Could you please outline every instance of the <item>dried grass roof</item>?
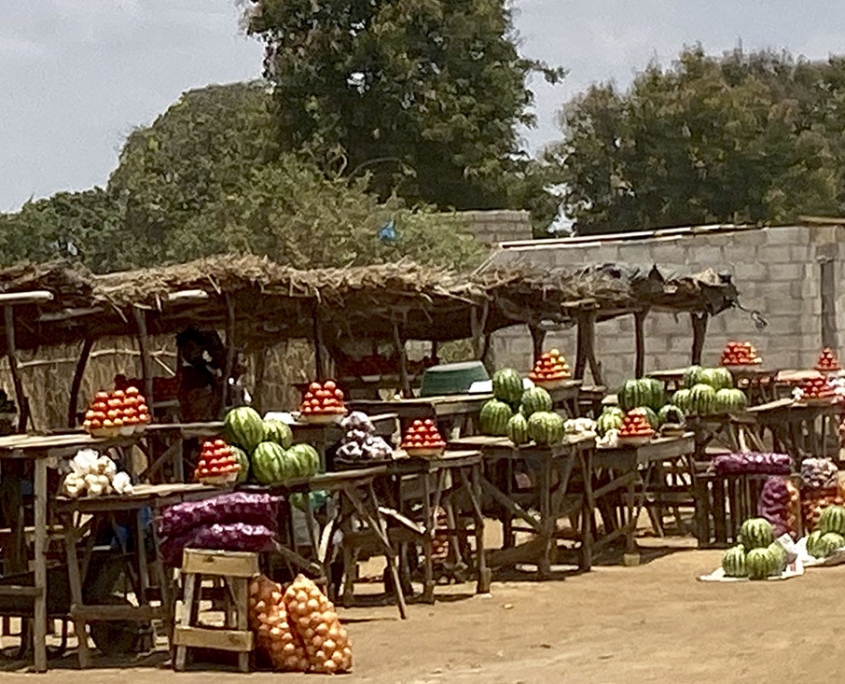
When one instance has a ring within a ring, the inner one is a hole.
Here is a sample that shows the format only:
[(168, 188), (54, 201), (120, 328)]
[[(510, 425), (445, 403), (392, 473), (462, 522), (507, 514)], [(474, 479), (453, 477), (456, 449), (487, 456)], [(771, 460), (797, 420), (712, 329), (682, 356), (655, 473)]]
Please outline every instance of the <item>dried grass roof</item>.
[(17, 346), (22, 349), (77, 341), (86, 337), (135, 334), (134, 307), (144, 309), (149, 334), (172, 334), (192, 324), (224, 327), (230, 305), (236, 314), (236, 344), (259, 347), (288, 338), (313, 337), (317, 318), (327, 344), (348, 336), (391, 340), (396, 326), (405, 339), (458, 340), (511, 325), (570, 318), (584, 305), (596, 307), (603, 318), (645, 307), (717, 313), (735, 301), (736, 289), (712, 272), (676, 278), (664, 277), (656, 268), (646, 275), (616, 266), (592, 267), (575, 271), (546, 271), (514, 266), (490, 268), (467, 277), (408, 262), (339, 269), (296, 270), (260, 257), (223, 255), (181, 264), (95, 276), (66, 264), (33, 265), (0, 270), (0, 293), (41, 289), (53, 292), (54, 300), (44, 305), (16, 308)]

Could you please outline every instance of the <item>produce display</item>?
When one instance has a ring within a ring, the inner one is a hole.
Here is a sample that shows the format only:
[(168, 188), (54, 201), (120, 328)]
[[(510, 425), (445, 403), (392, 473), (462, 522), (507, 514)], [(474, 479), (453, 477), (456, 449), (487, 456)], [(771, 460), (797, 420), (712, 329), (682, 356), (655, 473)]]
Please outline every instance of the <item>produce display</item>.
[(116, 390), (112, 392), (98, 391), (85, 415), (83, 427), (86, 431), (95, 436), (111, 437), (120, 435), (129, 436), (144, 429), (151, 419), (148, 406), (145, 399), (136, 387), (129, 387), (125, 390)]
[(528, 434), (531, 439), (539, 445), (544, 446), (554, 445), (563, 441), (565, 433), (565, 422), (563, 418), (556, 413), (548, 411), (540, 411), (531, 415), (528, 420)]
[(625, 415), (622, 426), (619, 431), (619, 438), (621, 442), (632, 440), (649, 440), (654, 436), (655, 430), (649, 422), (646, 412), (635, 409)]
[(720, 454), (713, 458), (710, 465), (710, 470), (717, 474), (756, 474), (789, 475), (791, 471), (791, 459), (789, 455), (772, 453), (742, 452), (743, 453)]
[(229, 446), (232, 455), (240, 466), (240, 467), (235, 480), (235, 484), (241, 484), (247, 482), (250, 477), (250, 462), (249, 455), (242, 449), (238, 447)]
[(658, 421), (658, 425), (661, 427), (665, 426), (682, 428), (686, 424), (684, 413), (678, 407), (673, 404), (667, 404), (659, 410), (657, 415)]
[(349, 461), (362, 461), (385, 460), (393, 458), (393, 448), (381, 437), (375, 435), (375, 427), (366, 414), (362, 412), (352, 412), (341, 421), (341, 426), (345, 433), (337, 453), (338, 458)]
[(832, 460), (823, 458), (810, 458), (802, 460), (800, 471), (802, 483), (804, 488), (817, 490), (833, 488), (837, 487), (838, 475), (838, 469)]
[(541, 387), (545, 384), (553, 385), (567, 379), (571, 378), (571, 370), (567, 362), (558, 349), (553, 349), (548, 352), (543, 353), (540, 358), (535, 364), (528, 376), (534, 383)]
[(830, 348), (824, 348), (819, 356), (815, 366), (816, 370), (823, 372), (833, 372), (841, 370), (841, 367), (837, 357)]
[(816, 529), (807, 537), (806, 546), (808, 553), (815, 558), (822, 559), (829, 556), (845, 547), (845, 508), (841, 505), (832, 505), (826, 507), (819, 515)]
[(826, 378), (820, 377), (809, 379), (805, 381), (799, 391), (794, 394), (801, 400), (813, 402), (815, 401), (824, 402), (833, 401), (837, 396), (836, 390), (833, 386)]
[(528, 429), (528, 421), (522, 413), (517, 413), (511, 417), (507, 425), (507, 437), (516, 445), (520, 445), (527, 444), (530, 440)]
[(493, 376), (492, 381), (492, 387), (495, 398), (510, 405), (511, 407), (516, 408), (520, 405), (521, 400), (524, 389), (524, 383), (518, 371), (510, 368), (504, 368), (496, 371)]
[(218, 485), (234, 483), (243, 467), (237, 456), (226, 442), (221, 439), (205, 440), (202, 444), (200, 457), (194, 473), (195, 479), (201, 483)]
[(254, 450), (251, 459), (251, 468), (253, 476), (259, 483), (268, 485), (284, 483), (292, 479), (315, 476), (320, 471), (321, 461), (319, 453), (312, 446), (305, 444), (297, 444), (286, 450), (275, 442), (262, 442)]
[(300, 636), (312, 670), (319, 673), (330, 673), (351, 671), (352, 663), (351, 645), (346, 630), (341, 624), (332, 604), (320, 590), (315, 583), (299, 574), (285, 592), (283, 598), (290, 626)]
[(598, 434), (603, 437), (611, 430), (620, 430), (624, 422), (625, 413), (621, 408), (608, 406), (603, 411), (598, 418), (596, 422), (596, 429)]
[(154, 523), (161, 541), (162, 557), (168, 565), (175, 566), (180, 564), (183, 549), (187, 547), (218, 550), (259, 552), (273, 550), (281, 501), (278, 497), (256, 493), (235, 492), (196, 502), (185, 502), (166, 508)]
[(262, 442), (272, 442), (277, 444), (286, 449), (291, 448), (293, 441), (293, 433), (290, 427), (284, 422), (277, 420), (262, 420), (263, 433)]
[(684, 389), (679, 390), (672, 396), (672, 402), (685, 416), (694, 415), (704, 417), (739, 413), (747, 409), (747, 398), (744, 392), (734, 387), (733, 377), (727, 368), (704, 368), (692, 365), (684, 374)]
[(405, 450), (410, 456), (419, 455), (434, 455), (441, 452), (445, 449), (446, 443), (441, 436), (436, 425), (433, 420), (429, 419), (423, 420), (418, 419), (414, 421), (406, 431), (401, 444), (401, 448)]
[(788, 478), (780, 477), (772, 477), (766, 480), (758, 500), (757, 508), (758, 516), (765, 519), (772, 525), (775, 537), (779, 537), (788, 533), (793, 539), (797, 539), (799, 531), (800, 507), (800, 496), (798, 491)]
[(723, 556), (722, 565), (725, 576), (737, 578), (747, 577), (752, 580), (763, 580), (781, 575), (787, 567), (787, 552), (774, 538), (774, 531), (770, 523), (761, 517), (745, 520), (740, 529), (740, 544), (729, 549)]
[(729, 342), (723, 351), (720, 362), (722, 366), (733, 366), (756, 365), (761, 364), (762, 360), (757, 353), (756, 349), (748, 342)]
[(61, 493), (69, 498), (94, 497), (112, 494), (127, 495), (133, 493), (133, 486), (127, 473), (117, 471), (117, 467), (112, 459), (93, 450), (86, 449), (78, 451), (75, 456), (64, 464), (62, 470), (66, 473), (61, 486)]
[(255, 447), (264, 440), (265, 431), (264, 422), (258, 412), (249, 407), (239, 407), (228, 411), (224, 419), (224, 438), (227, 443), (242, 448), (246, 453), (251, 454)]
[(293, 672), (307, 672), (310, 668), (310, 663), (301, 638), (289, 620), (283, 597), (284, 589), (278, 584), (261, 575), (252, 579), (249, 586), (249, 625), (256, 635), (256, 643), (259, 654), (265, 655), (274, 669)]
[(324, 383), (312, 382), (304, 395), (300, 408), (301, 414), (306, 421), (313, 418), (345, 415), (347, 411), (344, 402), (344, 393), (337, 386), (333, 380), (328, 380)]
[(588, 437), (597, 437), (596, 421), (589, 418), (575, 418), (573, 419), (567, 419), (564, 423), (564, 434), (569, 435)]
[(626, 381), (618, 391), (617, 396), (619, 407), (626, 412), (639, 407), (646, 407), (658, 412), (665, 404), (665, 395), (663, 382), (648, 377)]

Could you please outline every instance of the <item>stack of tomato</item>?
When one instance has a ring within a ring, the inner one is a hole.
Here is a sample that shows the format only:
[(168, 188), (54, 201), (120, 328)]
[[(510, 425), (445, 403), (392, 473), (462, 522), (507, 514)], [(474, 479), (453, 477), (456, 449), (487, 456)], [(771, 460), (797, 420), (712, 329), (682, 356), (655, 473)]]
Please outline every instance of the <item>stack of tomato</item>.
[(312, 382), (304, 396), (301, 406), (301, 414), (307, 415), (346, 414), (346, 409), (344, 403), (344, 393), (337, 386), (333, 380), (328, 380), (324, 383)]
[(136, 387), (131, 386), (124, 390), (116, 390), (112, 392), (98, 392), (85, 416), (83, 428), (91, 434), (113, 435), (118, 434), (129, 435), (142, 430), (150, 421), (149, 409), (144, 398)]
[(421, 451), (426, 452), (441, 451), (445, 448), (446, 444), (439, 432), (435, 423), (432, 419), (422, 420), (419, 419), (414, 421), (405, 434), (401, 446), (405, 451), (411, 454)]
[(838, 371), (841, 369), (838, 359), (834, 353), (830, 348), (825, 348), (821, 353), (816, 364), (816, 370), (823, 372)]
[(723, 352), (721, 358), (721, 365), (728, 366), (755, 365), (762, 363), (762, 361), (753, 345), (748, 342), (729, 342)]
[(623, 424), (619, 432), (619, 438), (641, 438), (652, 437), (655, 433), (649, 422), (647, 416), (644, 412), (634, 409), (626, 414), (623, 420)]
[(241, 469), (241, 465), (227, 443), (221, 439), (209, 440), (204, 441), (201, 448), (200, 458), (194, 473), (195, 479), (200, 482), (207, 482), (218, 483), (224, 480), (234, 480)]
[(540, 386), (545, 383), (556, 382), (567, 379), (571, 377), (571, 371), (567, 362), (558, 349), (553, 349), (543, 354), (527, 377)]
[(806, 380), (802, 388), (804, 400), (833, 400), (836, 396), (835, 389), (831, 386), (825, 378), (819, 377)]

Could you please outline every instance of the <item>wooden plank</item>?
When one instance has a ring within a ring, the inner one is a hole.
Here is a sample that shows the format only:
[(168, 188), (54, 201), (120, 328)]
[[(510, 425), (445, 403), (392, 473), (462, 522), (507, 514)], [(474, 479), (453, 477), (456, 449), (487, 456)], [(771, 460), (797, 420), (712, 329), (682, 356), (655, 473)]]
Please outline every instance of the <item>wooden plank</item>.
[(260, 573), (258, 554), (245, 552), (211, 551), (192, 549), (185, 549), (183, 553), (182, 572), (206, 575), (235, 577), (240, 578), (251, 578)]
[(150, 407), (154, 404), (152, 366), (146, 322), (146, 312), (134, 305), (132, 308), (137, 328), (138, 340), (142, 372), (142, 376), (144, 383), (144, 396)]
[(168, 616), (165, 608), (161, 606), (103, 605), (72, 605), (70, 614), (72, 619), (88, 622), (95, 621), (123, 621), (147, 623), (153, 620), (160, 620)]
[(94, 337), (88, 336), (84, 341), (72, 380), (68, 412), (68, 427), (73, 429), (76, 425), (77, 417), (77, 410), (80, 387), (94, 341)]
[(254, 642), (253, 633), (249, 631), (200, 628), (177, 625), (174, 632), (173, 642), (176, 646), (238, 652), (248, 652), (254, 650)]
[(6, 305), (4, 309), (4, 320), (7, 349), (7, 357), (18, 407), (18, 432), (23, 433), (26, 429), (29, 418), (29, 403), (24, 391), (16, 352), (14, 311), (12, 305)]
[(46, 557), (48, 540), (47, 535), (47, 461), (39, 458), (34, 465), (34, 523), (35, 531), (33, 552), (35, 565), (34, 572), (34, 583), (41, 593), (35, 597), (33, 623), (34, 657), (34, 667), (37, 672), (44, 672), (47, 668), (46, 642), (47, 620), (47, 576)]
[(42, 290), (36, 291), (4, 293), (0, 295), (0, 305), (6, 306), (44, 303), (52, 301), (55, 298), (51, 292)]
[(691, 363), (694, 365), (700, 365), (707, 331), (709, 317), (707, 313), (696, 313), (694, 312), (690, 314), (693, 331), (693, 340), (691, 354)]
[(649, 311), (639, 311), (634, 314), (635, 322), (635, 345), (636, 349), (635, 362), (635, 377), (640, 378), (644, 375), (646, 349), (645, 348), (645, 340), (644, 323)]
[(0, 597), (17, 597), (36, 598), (42, 595), (41, 589), (33, 586), (9, 585), (0, 585)]

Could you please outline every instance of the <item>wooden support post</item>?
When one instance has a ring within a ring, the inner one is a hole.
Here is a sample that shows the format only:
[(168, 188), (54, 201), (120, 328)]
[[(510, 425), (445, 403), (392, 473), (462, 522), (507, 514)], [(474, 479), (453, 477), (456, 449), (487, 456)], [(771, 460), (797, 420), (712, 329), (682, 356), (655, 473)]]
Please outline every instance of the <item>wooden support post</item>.
[(583, 322), (584, 330), (583, 339), (587, 360), (594, 383), (599, 386), (604, 384), (601, 368), (596, 356), (595, 342), (596, 336), (596, 321), (597, 317), (595, 308), (591, 308), (584, 311)]
[(439, 343), (436, 339), (431, 342), (431, 352), (430, 350), (432, 360), (435, 364), (439, 363), (439, 359), (438, 355), (439, 351)]
[(34, 601), (33, 631), (34, 645), (34, 669), (38, 672), (43, 672), (47, 669), (46, 646), (47, 611), (47, 570), (46, 557), (48, 540), (47, 529), (47, 458), (41, 457), (34, 460), (34, 496), (34, 586), (41, 591)]
[(635, 370), (635, 377), (639, 378), (643, 377), (645, 370), (645, 341), (644, 322), (648, 312), (647, 310), (639, 311), (634, 314), (635, 320), (635, 341), (636, 347)]
[(398, 324), (394, 324), (393, 328), (394, 342), (395, 347), (399, 360), (400, 367), (399, 368), (403, 393), (406, 398), (410, 398), (412, 394), (410, 379), (408, 372), (407, 354), (404, 341), (401, 336)]
[(7, 356), (13, 381), (18, 409), (19, 413), (18, 418), (18, 432), (25, 433), (29, 417), (29, 403), (24, 391), (16, 354), (15, 333), (14, 311), (11, 305), (4, 306), (4, 320), (6, 336), (7, 352)]
[(821, 330), (822, 346), (838, 351), (838, 335), (836, 317), (836, 293), (835, 264), (832, 258), (826, 257), (820, 261), (821, 279), (820, 289), (821, 303)]
[(76, 426), (78, 402), (79, 393), (83, 377), (94, 341), (94, 337), (86, 337), (84, 341), (76, 367), (72, 381), (68, 413), (68, 427), (72, 429)]
[(264, 399), (265, 379), (267, 360), (269, 351), (266, 347), (254, 352), (254, 380), (252, 402), (257, 411), (263, 415), (264, 411)]
[(313, 336), (315, 356), (315, 365), (316, 377), (319, 382), (323, 382), (325, 378), (325, 372), (323, 364), (323, 343), (322, 330), (319, 319), (319, 310), (316, 304), (313, 310)]
[(575, 379), (579, 380), (583, 380), (587, 363), (588, 355), (588, 345), (589, 343), (587, 329), (589, 325), (588, 318), (585, 311), (580, 311), (577, 315), (576, 354), (576, 360), (574, 374)]
[(533, 363), (535, 363), (539, 360), (543, 353), (543, 347), (546, 335), (546, 331), (538, 326), (529, 326), (529, 330), (532, 338), (533, 348)]
[(236, 318), (235, 302), (231, 296), (224, 294), (227, 315), (226, 316), (226, 358), (223, 379), (221, 410), (221, 418), (225, 413), (231, 397), (230, 384), (230, 380), (233, 372), (235, 353), (235, 340)]
[(701, 313), (690, 313), (693, 332), (693, 340), (691, 358), (692, 365), (700, 365), (705, 341), (709, 317), (705, 311)]
[(137, 306), (133, 308), (133, 313), (136, 323), (138, 334), (138, 339), (142, 372), (142, 376), (144, 383), (144, 393), (146, 400), (151, 412), (153, 412), (154, 397), (153, 396), (153, 387), (152, 366), (147, 328), (145, 311)]

